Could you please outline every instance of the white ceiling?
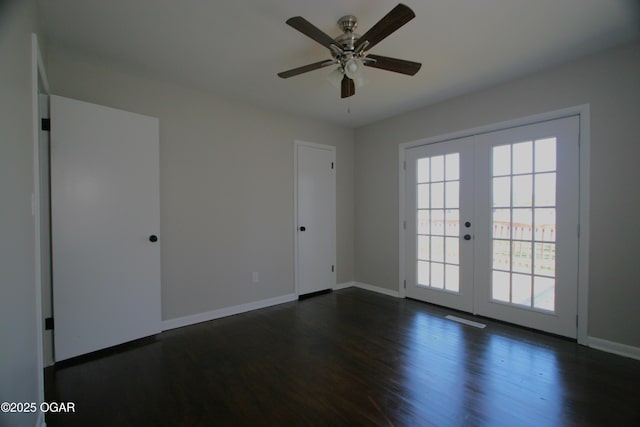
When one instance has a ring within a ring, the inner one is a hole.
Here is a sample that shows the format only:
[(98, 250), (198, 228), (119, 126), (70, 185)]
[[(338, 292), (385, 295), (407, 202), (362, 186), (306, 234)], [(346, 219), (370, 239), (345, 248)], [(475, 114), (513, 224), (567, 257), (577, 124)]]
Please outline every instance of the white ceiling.
[(415, 18), (372, 49), (372, 53), (420, 62), (423, 68), (413, 77), (367, 67), (368, 85), (359, 89), (354, 97), (341, 100), (339, 90), (330, 85), (326, 78), (332, 68), (325, 68), (287, 79), (277, 78), (277, 72), (330, 58), (328, 50), (284, 23), (287, 18), (300, 15), (333, 37), (341, 33), (335, 22), (343, 15), (355, 14), (359, 21), (358, 33), (363, 34), (398, 3), (385, 0), (39, 0), (39, 6), (45, 39), (51, 46), (66, 49), (92, 61), (107, 62), (127, 70), (262, 107), (316, 118), (351, 127), (356, 127), (557, 64), (640, 37), (640, 0), (403, 0), (416, 13)]

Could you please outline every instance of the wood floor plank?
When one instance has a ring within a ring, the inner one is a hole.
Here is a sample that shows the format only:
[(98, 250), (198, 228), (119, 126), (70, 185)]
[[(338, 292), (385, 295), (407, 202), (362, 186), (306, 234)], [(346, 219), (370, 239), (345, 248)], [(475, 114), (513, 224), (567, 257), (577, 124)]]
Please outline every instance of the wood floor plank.
[(166, 332), (151, 339), (102, 352), (48, 369), (45, 380), (47, 401), (75, 402), (76, 413), (47, 413), (47, 426), (211, 426), (216, 425), (339, 426), (366, 425), (389, 426), (640, 426), (640, 362), (579, 346), (575, 342), (480, 318), (488, 327), (480, 329), (445, 319), (448, 314), (477, 319), (435, 306), (352, 288)]

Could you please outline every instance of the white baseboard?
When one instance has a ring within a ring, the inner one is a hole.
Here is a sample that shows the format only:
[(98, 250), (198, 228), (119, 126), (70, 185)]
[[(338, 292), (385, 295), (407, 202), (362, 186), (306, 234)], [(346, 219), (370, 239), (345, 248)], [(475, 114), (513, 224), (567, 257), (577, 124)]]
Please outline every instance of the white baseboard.
[(354, 287), (356, 282), (350, 281), (352, 282), (347, 282), (339, 284), (336, 284), (333, 288), (334, 291), (348, 288), (353, 287)]
[(640, 348), (607, 340), (595, 337), (588, 336), (588, 346), (595, 349), (604, 351), (626, 357), (635, 359), (640, 360)]
[(388, 289), (368, 284), (360, 282), (355, 282), (354, 286), (363, 289), (379, 293), (397, 298), (400, 298), (400, 295), (398, 291)]
[(360, 282), (349, 282), (338, 284), (334, 286), (333, 290), (338, 290), (347, 288), (351, 287), (355, 287), (382, 294), (398, 298), (400, 298), (399, 292), (376, 286)]
[(284, 303), (299, 299), (294, 293), (281, 296), (253, 302), (214, 310), (207, 312), (162, 321), (162, 330), (164, 331), (191, 325), (220, 318), (243, 313)]

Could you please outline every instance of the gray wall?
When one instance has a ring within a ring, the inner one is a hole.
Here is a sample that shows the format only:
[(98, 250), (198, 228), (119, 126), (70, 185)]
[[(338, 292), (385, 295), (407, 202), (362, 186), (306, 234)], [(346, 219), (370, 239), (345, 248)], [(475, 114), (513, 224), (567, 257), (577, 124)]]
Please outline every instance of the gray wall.
[(640, 265), (636, 243), (640, 238), (640, 222), (637, 217), (640, 206), (640, 192), (636, 188), (640, 178), (639, 160), (640, 156), (640, 42), (628, 45), (488, 89), (456, 98), (356, 130), (356, 181), (355, 276), (357, 281), (393, 290), (398, 290), (398, 173), (398, 143), (430, 137), (587, 103), (591, 105), (590, 244), (589, 267), (589, 335), (633, 346), (640, 346), (640, 309)]
[[(263, 110), (118, 70), (51, 48), (48, 53), (47, 67), (52, 93), (68, 97), (158, 117), (160, 121), (160, 162), (163, 319), (171, 319), (294, 293), (293, 143), (295, 139), (337, 146), (337, 282), (353, 281), (354, 131), (321, 122)], [(252, 271), (259, 272), (260, 283), (251, 283)]]
[[(37, 31), (35, 2), (22, 0), (0, 2), (0, 84), (0, 201), (0, 326), (0, 402), (38, 402), (38, 389), (36, 344), (41, 338), (36, 335), (34, 218), (31, 214), (31, 197), (33, 186), (32, 90), (31, 79), (31, 31)], [(0, 426), (35, 426), (37, 414), (6, 414), (0, 411)]]

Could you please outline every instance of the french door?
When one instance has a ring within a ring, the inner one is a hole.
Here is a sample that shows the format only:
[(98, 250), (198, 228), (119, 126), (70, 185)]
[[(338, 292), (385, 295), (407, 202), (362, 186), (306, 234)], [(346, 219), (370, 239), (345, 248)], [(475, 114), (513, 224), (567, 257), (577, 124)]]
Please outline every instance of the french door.
[(579, 177), (579, 117), (570, 117), (406, 149), (406, 207), (406, 296), (565, 336), (576, 337), (578, 253)]
[(473, 244), (471, 240), (473, 213), (473, 191), (474, 171), (473, 138), (464, 138), (446, 142), (422, 146), (408, 150), (406, 157), (407, 167), (406, 216), (406, 231), (408, 236), (407, 259), (411, 261), (407, 269), (407, 296), (469, 312), (473, 311)]

